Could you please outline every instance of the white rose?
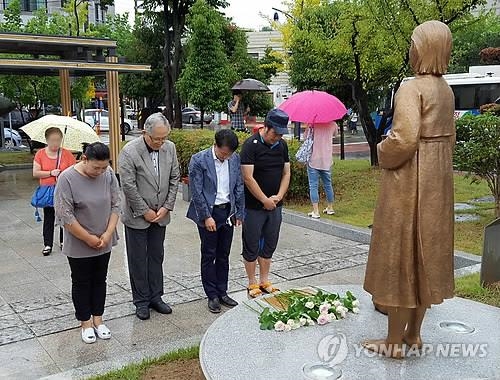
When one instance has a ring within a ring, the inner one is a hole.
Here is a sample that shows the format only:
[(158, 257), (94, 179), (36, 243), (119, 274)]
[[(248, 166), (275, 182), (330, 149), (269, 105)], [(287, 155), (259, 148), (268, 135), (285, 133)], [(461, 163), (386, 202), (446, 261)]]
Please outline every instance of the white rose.
[(310, 326), (316, 325), (315, 324), (315, 322), (311, 319), (310, 319), (307, 321), (307, 325)]
[(300, 318), (299, 321), (301, 326), (305, 326), (307, 323), (307, 319), (305, 318)]
[(305, 307), (309, 309), (313, 309), (315, 306), (314, 302), (310, 301), (308, 301), (307, 303), (306, 301)]
[(331, 321), (336, 320), (337, 318), (335, 314), (334, 313), (331, 313), (327, 315), (329, 316)]
[(285, 324), (281, 321), (277, 321), (274, 326), (275, 331), (284, 331), (285, 329)]
[(286, 324), (284, 326), (284, 331), (289, 332), (287, 331), (291, 331), (291, 329), (292, 329), (290, 325)]
[(300, 328), (302, 326), (300, 322), (298, 321), (294, 321), (294, 323), (292, 327), (293, 330)]
[(353, 309), (353, 313), (358, 314), (360, 311), (358, 307), (354, 307)]
[(359, 299), (358, 301), (357, 299), (352, 302), (353, 307), (359, 307), (360, 304)]
[(295, 322), (293, 319), (289, 319), (287, 322), (287, 325), (292, 326), (296, 323)]
[(339, 300), (335, 300), (333, 303), (334, 306), (337, 307), (341, 306), (342, 304)]

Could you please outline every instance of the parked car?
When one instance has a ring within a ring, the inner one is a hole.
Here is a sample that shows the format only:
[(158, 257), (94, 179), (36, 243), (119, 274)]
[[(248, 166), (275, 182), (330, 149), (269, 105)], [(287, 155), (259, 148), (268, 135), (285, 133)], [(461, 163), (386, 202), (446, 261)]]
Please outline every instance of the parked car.
[[(192, 107), (187, 107), (183, 109), (182, 110), (182, 121), (183, 123), (194, 124), (200, 124), (201, 122), (201, 112), (198, 110)], [(204, 121), (207, 125), (208, 124), (213, 120), (213, 115), (208, 113), (205, 113), (204, 117)]]
[[(32, 121), (34, 119), (28, 111), (16, 109), (10, 112), (10, 122), (9, 119), (9, 113), (5, 114), (0, 117), (0, 121), (3, 121), (4, 128), (12, 127), (15, 131), (19, 130), (19, 128)], [(21, 131), (21, 135), (25, 133)]]
[(13, 129), (8, 128), (4, 128), (5, 148), (12, 148), (19, 147), (24, 144), (22, 144), (22, 138), (19, 132)]
[[(99, 109), (85, 109), (84, 114), (84, 121), (95, 129), (95, 125), (99, 120), (99, 116), (100, 118), (100, 131), (109, 131), (109, 114), (107, 110), (100, 111), (100, 116), (99, 115)], [(128, 134), (132, 130), (134, 125), (130, 119), (125, 118), (123, 124), (125, 134)]]
[[(137, 116), (137, 112), (130, 106), (126, 105), (125, 108), (125, 117), (131, 120), (136, 120)], [(121, 110), (120, 111), (121, 113)]]

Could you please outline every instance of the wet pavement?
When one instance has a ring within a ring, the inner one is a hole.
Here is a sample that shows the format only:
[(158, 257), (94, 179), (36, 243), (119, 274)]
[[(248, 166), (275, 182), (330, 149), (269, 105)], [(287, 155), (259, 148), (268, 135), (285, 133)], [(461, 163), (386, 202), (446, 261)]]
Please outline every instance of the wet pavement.
[[(164, 265), (165, 281), (165, 300), (175, 306), (172, 316), (162, 316), (154, 313), (150, 321), (139, 321), (134, 317), (123, 237), (113, 252), (108, 275), (108, 293), (104, 318), (114, 334), (111, 341), (88, 345), (81, 343), (71, 300), (71, 279), (66, 257), (56, 247), (50, 257), (42, 257), (42, 224), (35, 221), (34, 211), (29, 202), (37, 182), (31, 178), (31, 169), (0, 172), (0, 378), (15, 378), (30, 379), (59, 373), (56, 378), (74, 378), (103, 372), (149, 356), (159, 355), (172, 349), (198, 343), (201, 336), (215, 317), (208, 312), (199, 274), (199, 239), (194, 224), (184, 217), (188, 205), (179, 196), (167, 234), (165, 245), (166, 252)], [(365, 244), (285, 223), (282, 228), (281, 238), (272, 268), (271, 280), (283, 289), (298, 285), (342, 283), (362, 283), (368, 248)], [(245, 297), (246, 276), (241, 258), (241, 238), (239, 230), (235, 235), (231, 255), (229, 290), (238, 300)], [(119, 224), (119, 234), (123, 236), (123, 227)]]

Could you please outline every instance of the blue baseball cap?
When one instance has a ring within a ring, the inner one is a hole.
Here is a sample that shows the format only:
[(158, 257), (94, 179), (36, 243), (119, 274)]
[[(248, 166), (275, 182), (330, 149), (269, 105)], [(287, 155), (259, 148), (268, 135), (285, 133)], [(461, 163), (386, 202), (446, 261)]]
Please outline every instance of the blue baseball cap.
[(265, 126), (269, 127), (274, 129), (276, 134), (284, 135), (288, 133), (288, 128), (289, 116), (283, 110), (275, 108), (269, 111), (266, 116), (265, 121)]

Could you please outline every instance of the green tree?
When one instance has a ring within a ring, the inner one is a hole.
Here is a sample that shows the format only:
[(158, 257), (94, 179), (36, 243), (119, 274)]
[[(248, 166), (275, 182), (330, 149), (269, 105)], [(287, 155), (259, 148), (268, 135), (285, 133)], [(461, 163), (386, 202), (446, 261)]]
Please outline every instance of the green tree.
[(488, 13), (487, 15), (475, 16), (468, 16), (462, 21), (458, 22), (454, 28), (453, 39), (453, 49), (451, 62), (449, 72), (454, 73), (468, 72), (470, 66), (479, 65), (483, 64), (480, 55), (481, 50), (490, 47), (495, 47), (500, 46), (500, 16), (493, 13)]
[(4, 11), (4, 22), (0, 24), (0, 30), (4, 32), (18, 32), (22, 31), (23, 26), (21, 16), (21, 5), (20, 0), (11, 0), (8, 4)]
[[(248, 41), (245, 31), (227, 20), (227, 24), (224, 30), (223, 40), (227, 56), (234, 69), (235, 76), (229, 80), (230, 85), (241, 79), (250, 78), (259, 80), (266, 84), (270, 83), (272, 77), (279, 71), (283, 70), (283, 61), (280, 55), (270, 48), (266, 49), (264, 58), (259, 59), (249, 56), (248, 51)], [(244, 94), (243, 103), (250, 105), (250, 114), (258, 116), (264, 116), (273, 106), (273, 102), (272, 97), (268, 94), (248, 92)]]
[(132, 62), (136, 62), (145, 63), (151, 65), (151, 71), (146, 73), (134, 74), (125, 74), (120, 76), (120, 83), (121, 89), (125, 95), (134, 98), (139, 99), (146, 97), (148, 105), (154, 108), (162, 104), (165, 98), (165, 82), (164, 77), (165, 71), (163, 61), (164, 57), (162, 49), (164, 37), (161, 15), (156, 12), (150, 12), (148, 11), (137, 17), (126, 57)]
[[(158, 13), (161, 19), (161, 23), (164, 39), (161, 45), (163, 54), (162, 60), (164, 72), (164, 103), (166, 107), (165, 114), (170, 121), (174, 121), (174, 126), (181, 127), (182, 123), (181, 112), (181, 100), (176, 91), (175, 85), (180, 75), (184, 51), (183, 52), (182, 39), (186, 30), (186, 18), (190, 9), (194, 4), (196, 0), (144, 0), (143, 6), (147, 12)], [(207, 0), (207, 5), (215, 8), (227, 6), (227, 0)]]
[(218, 11), (208, 5), (205, 0), (198, 0), (191, 9), (188, 21), (190, 29), (189, 39), (187, 47), (188, 52), (185, 67), (177, 83), (177, 87), (183, 99), (199, 107), (201, 112), (202, 128), (205, 110), (218, 110), (223, 109), (229, 97), (230, 83), (227, 78), (234, 78), (235, 74), (230, 64), (221, 39), (226, 21)]
[(296, 0), (291, 4), (290, 12), (294, 18), (293, 22), (289, 21), (284, 28), (285, 44), (293, 52), (289, 60), (292, 83), (300, 90), (304, 89), (319, 88), (339, 94), (346, 94), (346, 89), (350, 89), (352, 102), (359, 114), (361, 123), (370, 148), (372, 165), (378, 165), (376, 145), (380, 142), (384, 125), (377, 130), (370, 114), (379, 100), (380, 96), (395, 85), (396, 90), (404, 76), (409, 74), (409, 55), (410, 37), (413, 29), (424, 21), (432, 19), (441, 20), (452, 27), (460, 22), (466, 22), (472, 8), (485, 2), (481, 0), (459, 0), (444, 2), (437, 0), (408, 0), (404, 1), (390, 0), (340, 0), (333, 2), (306, 1), (304, 6), (302, 0)]
[(475, 116), (467, 115), (459, 119), (456, 124), (457, 132), (457, 143), (455, 148), (454, 163), (458, 170), (466, 171), (473, 176), (478, 176), (486, 181), (495, 200), (495, 216), (500, 218), (500, 158), (499, 154), (500, 140), (500, 117), (487, 113), (487, 114)]

